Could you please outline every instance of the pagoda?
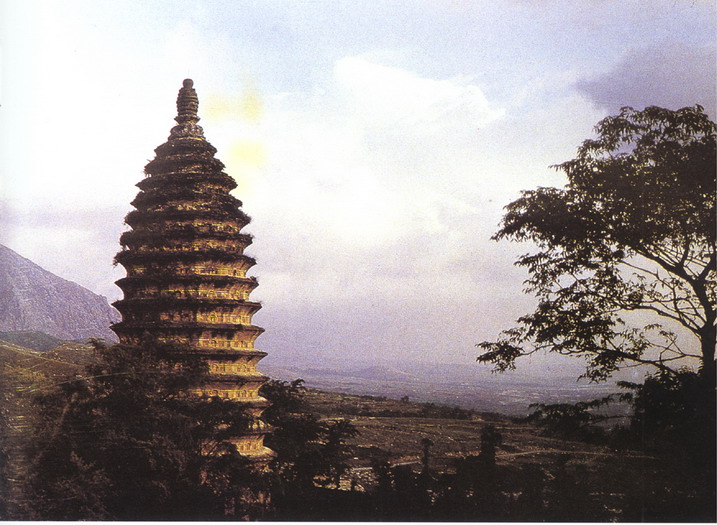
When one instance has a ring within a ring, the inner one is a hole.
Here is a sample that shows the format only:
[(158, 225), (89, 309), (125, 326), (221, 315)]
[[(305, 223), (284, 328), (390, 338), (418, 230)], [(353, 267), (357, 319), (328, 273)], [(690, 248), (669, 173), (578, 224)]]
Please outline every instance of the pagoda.
[(176, 121), (167, 142), (155, 149), (156, 157), (145, 166), (145, 178), (136, 185), (141, 190), (132, 203), (135, 209), (124, 220), (131, 229), (120, 237), (122, 248), (115, 260), (126, 269), (127, 276), (116, 282), (125, 296), (113, 305), (122, 313), (122, 321), (111, 326), (123, 344), (137, 345), (148, 336), (161, 342), (178, 343), (191, 352), (198, 352), (207, 359), (210, 375), (209, 382), (192, 394), (222, 397), (242, 403), (254, 418), (251, 429), (234, 443), (241, 454), (257, 458), (269, 456), (272, 451), (262, 445), (266, 429), (259, 416), (268, 402), (257, 393), (267, 378), (257, 371), (257, 364), (266, 354), (253, 346), (263, 329), (252, 324), (252, 317), (262, 306), (248, 297), (257, 286), (256, 278), (247, 276), (247, 271), (256, 261), (243, 252), (252, 243), (252, 236), (241, 231), (251, 220), (240, 208), (242, 203), (229, 193), (238, 184), (224, 172), (224, 164), (215, 157), (216, 149), (205, 139), (202, 128), (198, 124), (198, 99), (191, 79), (187, 79), (178, 93)]

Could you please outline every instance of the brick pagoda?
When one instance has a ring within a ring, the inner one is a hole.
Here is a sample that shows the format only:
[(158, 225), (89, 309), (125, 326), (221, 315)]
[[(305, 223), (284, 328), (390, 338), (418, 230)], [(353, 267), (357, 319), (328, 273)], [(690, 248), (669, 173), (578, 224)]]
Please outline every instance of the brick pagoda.
[(267, 378), (257, 371), (257, 364), (266, 354), (253, 346), (263, 329), (252, 324), (252, 316), (261, 308), (260, 304), (248, 298), (257, 284), (256, 278), (245, 275), (256, 261), (243, 252), (252, 242), (252, 236), (241, 231), (251, 220), (240, 208), (242, 203), (229, 193), (238, 185), (224, 170), (224, 164), (214, 157), (216, 150), (204, 137), (203, 130), (198, 124), (198, 99), (191, 80), (186, 79), (177, 98), (178, 115), (167, 142), (155, 149), (156, 157), (145, 166), (146, 177), (136, 185), (141, 190), (131, 204), (136, 208), (127, 215), (125, 221), (131, 228), (120, 237), (122, 248), (115, 260), (126, 269), (127, 276), (117, 282), (125, 297), (114, 304), (122, 315), (122, 321), (112, 326), (122, 343), (136, 345), (148, 334), (160, 341), (180, 343), (206, 357), (211, 375), (210, 381), (197, 393), (225, 398), (244, 404), (255, 419), (252, 430), (235, 443), (240, 454), (259, 458), (270, 455), (271, 451), (263, 445), (265, 427), (259, 418), (266, 402), (257, 392)]

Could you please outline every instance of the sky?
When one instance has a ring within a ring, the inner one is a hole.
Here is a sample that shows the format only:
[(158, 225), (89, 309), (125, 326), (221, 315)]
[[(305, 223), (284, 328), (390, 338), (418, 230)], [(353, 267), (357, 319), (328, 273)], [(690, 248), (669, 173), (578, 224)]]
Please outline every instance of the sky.
[[(239, 186), (234, 192), (253, 221), (244, 229), (256, 238), (248, 253), (259, 261), (252, 271), (261, 284), (251, 297), (264, 305), (253, 321), (267, 330), (256, 345), (270, 354), (266, 361), (314, 358), (449, 361), (475, 366), (476, 342), (493, 340), (534, 302), (522, 293), (526, 273), (512, 264), (529, 246), (492, 241), (505, 206), (525, 190), (541, 186), (562, 186), (566, 179), (550, 166), (573, 158), (580, 142), (592, 136), (595, 123), (626, 105), (677, 108), (698, 103), (715, 119), (716, 2), (694, 0), (504, 1), (373, 1), (0, 0), (0, 242), (50, 271), (116, 301), (122, 295), (114, 282), (125, 274), (111, 262), (145, 166), (174, 124), (176, 94), (184, 78), (192, 78), (199, 97), (200, 125)], [(527, 364), (540, 373), (564, 367), (564, 361), (537, 360)]]

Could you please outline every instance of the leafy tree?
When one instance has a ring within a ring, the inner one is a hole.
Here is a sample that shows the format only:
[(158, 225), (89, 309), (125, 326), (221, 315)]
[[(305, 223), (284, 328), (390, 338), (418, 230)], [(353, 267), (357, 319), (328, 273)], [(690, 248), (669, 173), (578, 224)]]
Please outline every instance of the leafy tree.
[(616, 396), (612, 395), (604, 398), (588, 401), (582, 401), (575, 403), (560, 403), (552, 404), (534, 403), (530, 405), (532, 411), (526, 420), (534, 423), (543, 428), (545, 435), (569, 439), (575, 439), (589, 442), (604, 440), (605, 434), (604, 429), (597, 425), (606, 421), (612, 417), (597, 411), (614, 401)]
[(30, 507), (28, 516), (34, 519), (150, 519), (207, 519), (224, 517), (227, 512), (247, 514), (248, 493), (262, 490), (248, 460), (238, 454), (230, 441), (245, 432), (250, 420), (240, 405), (226, 400), (186, 395), (207, 380), (208, 369), (203, 360), (174, 346), (148, 342), (139, 347), (123, 345), (97, 346), (98, 362), (89, 366), (82, 377), (70, 378), (53, 391), (41, 395), (35, 400), (39, 415), (33, 438), (28, 447), (32, 461), (28, 483)]
[[(478, 361), (494, 364), (497, 371), (513, 369), (518, 358), (541, 350), (586, 358), (586, 377), (594, 381), (604, 380), (621, 367), (642, 366), (651, 372), (643, 385), (634, 385), (632, 427), (621, 435), (633, 440), (638, 436), (644, 448), (658, 454), (665, 470), (680, 471), (667, 482), (665, 491), (672, 499), (662, 509), (684, 507), (694, 519), (714, 519), (715, 475), (715, 322), (717, 318), (716, 264), (717, 218), (715, 207), (716, 143), (717, 127), (698, 106), (673, 111), (652, 106), (640, 111), (624, 107), (618, 115), (604, 119), (596, 126), (597, 138), (584, 141), (575, 159), (556, 166), (568, 176), (566, 188), (540, 188), (526, 192), (509, 206), (495, 240), (531, 241), (537, 250), (519, 258), (516, 264), (528, 269), (527, 292), (536, 294), (538, 301), (535, 311), (519, 318), (517, 326), (502, 333), (496, 342), (481, 342)], [(592, 426), (589, 404), (539, 407), (539, 416), (545, 424), (566, 428), (566, 423), (574, 424), (576, 434)], [(668, 501), (661, 496), (654, 496), (653, 501)]]
[(541, 350), (587, 358), (586, 377), (601, 381), (622, 366), (646, 365), (661, 373), (673, 375), (684, 365), (696, 365), (709, 385), (715, 384), (715, 321), (717, 317), (715, 282), (716, 217), (715, 212), (715, 126), (698, 105), (674, 111), (651, 106), (642, 111), (624, 107), (619, 115), (606, 118), (597, 124), (597, 138), (584, 141), (575, 158), (556, 167), (567, 175), (568, 183), (564, 189), (544, 188), (523, 192), (520, 198), (508, 205), (501, 228), (493, 238), (532, 242), (538, 251), (520, 257), (516, 264), (528, 269), (527, 291), (538, 296), (536, 311), (519, 318), (517, 327), (504, 331), (496, 342), (481, 342), (480, 362), (493, 363), (498, 370), (512, 369), (517, 358)]
[[(651, 504), (651, 510), (659, 508), (662, 516), (671, 511), (673, 519), (715, 520), (715, 483), (717, 475), (715, 471), (715, 404), (704, 400), (714, 400), (714, 390), (709, 391), (703, 379), (692, 371), (683, 369), (674, 374), (658, 374), (647, 377), (643, 384), (619, 383), (635, 391), (630, 400), (635, 411), (630, 422), (629, 435), (635, 445), (662, 458), (663, 467), (669, 470), (672, 479), (662, 483), (663, 491), (656, 493)], [(675, 512), (676, 496), (688, 502), (688, 510)], [(650, 514), (648, 519), (654, 519), (661, 514)]]
[(266, 443), (277, 454), (270, 465), (285, 486), (280, 491), (288, 490), (289, 485), (293, 491), (310, 489), (317, 483), (326, 484), (331, 481), (338, 488), (341, 476), (347, 469), (348, 446), (346, 440), (355, 436), (358, 432), (350, 422), (342, 419), (322, 421), (314, 414), (309, 412), (305, 399), (305, 388), (301, 379), (291, 382), (271, 380), (262, 386), (261, 395), (271, 402), (271, 406), (264, 411), (263, 418), (273, 429)]
[(350, 454), (347, 440), (356, 436), (359, 432), (350, 421), (343, 419), (326, 422), (323, 427), (324, 443), (322, 453), (328, 465), (328, 478), (333, 481), (335, 488), (339, 489), (341, 477), (349, 468), (346, 462)]

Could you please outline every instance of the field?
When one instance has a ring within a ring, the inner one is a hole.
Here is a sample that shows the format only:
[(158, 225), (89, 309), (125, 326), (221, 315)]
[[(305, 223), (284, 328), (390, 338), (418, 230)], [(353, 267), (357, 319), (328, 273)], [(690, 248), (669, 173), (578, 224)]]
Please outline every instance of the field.
[[(351, 470), (342, 480), (342, 488), (369, 489), (375, 482), (370, 466), (372, 459), (387, 459), (392, 466), (409, 465), (415, 471), (420, 470), (422, 451), (421, 440), (426, 437), (432, 441), (430, 467), (437, 474), (454, 473), (457, 458), (480, 454), (481, 434), (486, 425), (493, 425), (503, 438), (496, 455), (497, 464), (505, 468), (507, 475), (517, 480), (527, 471), (537, 472), (540, 479), (550, 483), (560, 475), (579, 481), (579, 492), (588, 492), (602, 519), (620, 519), (626, 493), (634, 493), (636, 486), (642, 486), (647, 493), (659, 490), (659, 479), (663, 474), (654, 458), (633, 451), (615, 450), (582, 442), (546, 437), (534, 425), (504, 415), (474, 413), (463, 419), (440, 417), (419, 417), (426, 404), (388, 399), (381, 396), (361, 396), (308, 390), (307, 401), (314, 412), (328, 419), (344, 418), (350, 420), (360, 432), (350, 443), (352, 447)], [(394, 413), (389, 416), (375, 415), (382, 413)]]

